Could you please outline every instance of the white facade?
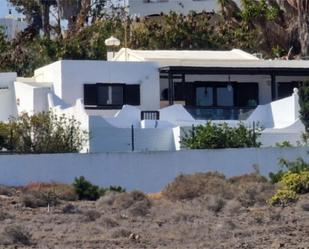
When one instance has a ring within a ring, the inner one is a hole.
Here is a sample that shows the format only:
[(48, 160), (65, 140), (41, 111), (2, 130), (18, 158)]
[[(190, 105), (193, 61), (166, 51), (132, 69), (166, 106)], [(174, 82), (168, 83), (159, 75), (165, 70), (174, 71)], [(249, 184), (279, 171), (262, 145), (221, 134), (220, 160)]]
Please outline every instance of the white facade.
[(17, 34), (27, 28), (28, 24), (26, 22), (19, 18), (16, 18), (12, 16), (8, 16), (4, 18), (0, 18), (0, 26), (2, 26), (4, 30), (4, 32), (8, 40), (11, 40), (15, 38)]
[[(161, 13), (167, 14), (172, 11), (174, 12), (181, 13), (187, 15), (190, 11), (194, 11), (198, 13), (204, 11), (211, 12), (219, 10), (219, 5), (217, 0), (128, 0), (128, 11), (131, 16), (143, 16), (158, 15)], [(234, 0), (239, 6), (240, 4), (240, 0)]]
[(17, 108), (15, 100), (14, 85), (14, 81), (16, 80), (17, 74), (15, 73), (0, 73), (0, 103), (1, 101), (0, 108), (0, 120), (3, 121), (8, 120), (11, 116), (15, 116), (17, 113)]
[[(146, 63), (130, 62), (117, 62), (95, 61), (73, 61), (66, 60), (62, 61), (59, 61), (39, 69), (35, 71), (34, 78), (36, 82), (44, 82), (48, 83), (52, 82), (54, 94), (66, 105), (70, 106), (74, 105), (77, 99), (83, 99), (84, 95), (83, 88), (84, 84), (108, 83), (113, 84), (117, 83), (128, 84), (136, 84), (140, 85), (141, 96), (141, 105), (137, 106), (142, 110), (153, 110), (159, 108), (159, 76), (157, 66), (151, 62)], [(103, 111), (97, 110), (90, 111), (92, 115), (98, 114), (107, 115), (110, 113), (114, 114), (119, 110), (107, 110)]]

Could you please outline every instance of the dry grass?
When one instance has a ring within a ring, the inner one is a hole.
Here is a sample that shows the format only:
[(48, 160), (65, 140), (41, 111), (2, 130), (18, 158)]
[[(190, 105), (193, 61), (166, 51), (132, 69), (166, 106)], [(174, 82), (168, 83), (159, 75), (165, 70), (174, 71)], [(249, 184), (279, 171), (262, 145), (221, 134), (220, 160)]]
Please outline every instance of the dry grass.
[[(272, 242), (276, 239), (283, 248), (306, 248), (309, 243), (307, 211), (309, 196), (304, 194), (297, 205), (284, 208), (268, 207), (264, 201), (273, 188), (261, 178), (253, 175), (249, 175), (228, 179), (217, 173), (209, 173), (180, 177), (173, 182), (161, 193), (147, 194), (137, 191), (126, 193), (109, 193), (95, 202), (85, 201), (68, 202), (62, 200), (59, 205), (53, 208), (49, 212), (44, 208), (35, 209), (25, 208), (21, 204), (25, 194), (42, 192), (42, 185), (29, 187), (22, 192), (16, 191), (15, 195), (8, 198), (4, 197), (1, 202), (0, 213), (3, 217), (0, 224), (0, 248), (73, 248), (77, 249), (92, 248), (126, 248), (130, 249), (143, 248), (211, 248), (215, 249), (224, 248), (252, 248), (259, 249), (272, 248)], [(196, 195), (191, 192), (190, 187), (197, 191)], [(182, 194), (176, 194), (178, 189)], [(14, 228), (18, 223), (20, 228)], [(175, 186), (176, 190), (170, 187)]]
[(94, 210), (88, 210), (83, 213), (84, 215), (84, 219), (82, 219), (86, 222), (93, 222), (100, 218), (101, 216), (101, 215), (98, 211)]
[(180, 200), (191, 199), (205, 195), (215, 195), (223, 197), (228, 199), (233, 198), (234, 194), (233, 188), (226, 180), (225, 176), (219, 173), (215, 172), (211, 172), (209, 173), (199, 173), (191, 175), (180, 175), (172, 182), (166, 187), (162, 190), (162, 195), (168, 199), (173, 200)]
[(57, 183), (48, 183), (32, 182), (34, 183), (30, 183), (23, 188), (24, 193), (25, 192), (34, 191), (46, 193), (53, 193), (58, 199), (63, 200), (69, 201), (73, 201), (77, 200), (77, 196), (73, 187), (73, 186), (67, 184)]
[(15, 192), (13, 188), (12, 190), (12, 188), (1, 185), (0, 186), (0, 195), (8, 196), (12, 196), (14, 193)]
[(9, 213), (5, 211), (0, 210), (0, 222), (4, 221), (8, 219), (12, 219), (15, 217)]
[(80, 211), (78, 207), (77, 206), (70, 203), (66, 205), (62, 208), (62, 212), (66, 214), (71, 214), (80, 213)]
[(28, 191), (22, 194), (22, 202), (25, 207), (33, 208), (46, 207), (51, 206), (55, 206), (59, 204), (59, 199), (55, 196), (53, 192), (35, 191)]
[(149, 199), (154, 200), (161, 200), (163, 197), (162, 192), (159, 192), (155, 193), (148, 193), (147, 196)]
[(101, 197), (97, 202), (97, 208), (101, 210), (103, 210), (106, 208), (110, 208), (116, 211), (126, 211), (128, 215), (135, 216), (144, 216), (148, 214), (151, 207), (151, 202), (147, 195), (146, 196), (143, 192), (137, 191), (131, 191), (133, 192), (123, 193), (117, 193), (109, 194), (106, 196)]
[[(31, 245), (31, 234), (24, 228), (20, 226), (14, 225), (10, 226), (6, 226), (2, 235), (2, 240), (1, 238), (0, 242), (4, 242), (3, 244), (23, 245), (27, 246)], [(14, 247), (17, 248), (19, 247)]]

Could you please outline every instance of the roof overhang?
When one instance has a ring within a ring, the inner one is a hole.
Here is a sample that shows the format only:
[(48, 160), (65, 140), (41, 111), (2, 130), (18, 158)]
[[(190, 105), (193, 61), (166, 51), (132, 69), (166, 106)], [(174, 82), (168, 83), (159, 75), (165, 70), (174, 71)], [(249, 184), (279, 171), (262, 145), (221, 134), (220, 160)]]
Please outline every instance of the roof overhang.
[(161, 73), (182, 74), (196, 74), (213, 75), (222, 74), (226, 75), (227, 74), (250, 75), (269, 75), (294, 76), (309, 76), (309, 68), (299, 67), (252, 67), (246, 66), (248, 67), (242, 66), (238, 67), (232, 66), (197, 66), (199, 67), (193, 66), (168, 66), (166, 67), (161, 67), (160, 70)]

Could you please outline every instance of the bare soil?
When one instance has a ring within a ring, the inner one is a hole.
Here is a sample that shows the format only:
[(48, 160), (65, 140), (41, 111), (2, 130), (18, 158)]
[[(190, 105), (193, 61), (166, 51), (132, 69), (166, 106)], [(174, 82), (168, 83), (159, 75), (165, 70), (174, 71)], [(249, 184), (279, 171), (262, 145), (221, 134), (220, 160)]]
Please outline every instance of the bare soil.
[(265, 201), (276, 188), (265, 181), (249, 176), (231, 179), (226, 179), (222, 176), (211, 174), (198, 174), (187, 178), (183, 176), (173, 182), (160, 193), (146, 195), (137, 191), (129, 193), (110, 193), (96, 201), (74, 201), (59, 200), (54, 206), (32, 207), (25, 207), (24, 197), (26, 192), (22, 189), (1, 187), (0, 196), (0, 248), (42, 248), (59, 249), (134, 248), (161, 248), (172, 249), (177, 248), (229, 249), (246, 248), (277, 249), (281, 248), (294, 249), (309, 249), (309, 195), (302, 195), (297, 204), (286, 207), (270, 207)]

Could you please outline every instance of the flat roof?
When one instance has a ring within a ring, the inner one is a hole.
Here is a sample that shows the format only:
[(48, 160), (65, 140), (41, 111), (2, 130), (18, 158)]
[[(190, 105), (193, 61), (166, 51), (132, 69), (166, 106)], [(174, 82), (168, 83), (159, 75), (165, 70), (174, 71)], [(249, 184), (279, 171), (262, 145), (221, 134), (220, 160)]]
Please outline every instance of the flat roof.
[(232, 63), (225, 61), (215, 61), (207, 63), (203, 63), (203, 65), (197, 66), (184, 65), (182, 66), (168, 66), (160, 68), (160, 72), (165, 73), (171, 72), (174, 73), (201, 74), (260, 74), (269, 74), (273, 73), (283, 75), (304, 75), (309, 76), (309, 61), (303, 60), (259, 60), (257, 61), (249, 61), (245, 62), (241, 61), (235, 61)]
[(182, 65), (182, 63), (186, 63), (187, 61), (194, 64), (195, 62), (200, 63), (207, 61), (233, 61), (238, 60), (251, 61), (255, 61), (260, 60), (255, 56), (239, 49), (233, 49), (228, 51), (204, 50), (135, 50), (122, 48), (115, 56), (114, 61), (121, 61), (125, 59), (125, 54), (126, 52), (130, 61), (151, 61), (158, 62), (161, 66), (164, 65)]

